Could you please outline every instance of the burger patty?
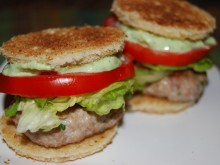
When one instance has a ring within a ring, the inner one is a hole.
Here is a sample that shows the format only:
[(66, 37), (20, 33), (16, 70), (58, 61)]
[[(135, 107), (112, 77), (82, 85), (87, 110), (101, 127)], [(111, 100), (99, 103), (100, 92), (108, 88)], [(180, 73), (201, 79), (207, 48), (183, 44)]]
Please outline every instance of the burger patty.
[(190, 70), (185, 70), (187, 71), (182, 71), (174, 72), (170, 75), (164, 78), (157, 82), (150, 85), (146, 86), (143, 92), (145, 94), (151, 95), (153, 96), (165, 98), (169, 100), (170, 101), (178, 101), (182, 102), (187, 101), (197, 101), (203, 92), (204, 88), (207, 83), (207, 78), (206, 73), (196, 73)]
[[(66, 126), (65, 130), (61, 130), (60, 128), (56, 128), (48, 132), (45, 132), (39, 131), (35, 133), (28, 132), (24, 133), (31, 141), (40, 145), (47, 147), (59, 147), (67, 144), (80, 142), (81, 141), (86, 138), (95, 134), (100, 133), (104, 131), (109, 128), (113, 127), (115, 125), (121, 120), (123, 115), (123, 111), (121, 110), (114, 110), (107, 115), (100, 116), (96, 114), (93, 112), (89, 112), (80, 107), (75, 108), (73, 107), (58, 115), (62, 123)], [(19, 115), (18, 115), (12, 120), (17, 124), (19, 119)]]

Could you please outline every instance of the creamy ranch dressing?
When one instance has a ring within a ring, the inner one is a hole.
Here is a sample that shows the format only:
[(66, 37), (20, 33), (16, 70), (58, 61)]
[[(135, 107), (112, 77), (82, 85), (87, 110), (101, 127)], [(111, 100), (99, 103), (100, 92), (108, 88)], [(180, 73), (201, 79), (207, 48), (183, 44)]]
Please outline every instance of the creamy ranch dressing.
[(166, 51), (176, 52), (181, 53), (189, 51), (195, 48), (202, 47), (207, 47), (210, 45), (215, 45), (216, 43), (216, 39), (215, 41), (214, 37), (209, 37), (204, 40), (193, 41), (187, 40), (182, 40), (172, 39), (166, 38), (149, 33), (145, 31), (138, 30), (131, 27), (126, 26), (121, 23), (118, 22), (117, 25), (127, 36), (127, 40), (130, 41), (140, 43), (144, 46), (148, 47), (155, 50)]
[(123, 58), (119, 58), (115, 56), (108, 56), (99, 60), (86, 64), (70, 66), (67, 66), (59, 68), (52, 68), (50, 65), (46, 64), (39, 63), (35, 61), (33, 61), (26, 63), (18, 63), (8, 64), (4, 67), (3, 72), (4, 75), (11, 76), (30, 76), (39, 75), (41, 71), (55, 71), (59, 73), (73, 73), (80, 72), (93, 73), (107, 71), (112, 70), (120, 66), (122, 63)]

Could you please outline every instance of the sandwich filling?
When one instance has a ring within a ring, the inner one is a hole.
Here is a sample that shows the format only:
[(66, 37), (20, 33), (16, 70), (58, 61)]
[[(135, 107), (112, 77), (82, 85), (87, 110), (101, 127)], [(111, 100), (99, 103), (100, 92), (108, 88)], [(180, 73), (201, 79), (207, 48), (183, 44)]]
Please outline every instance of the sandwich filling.
[[(77, 105), (84, 107), (88, 111), (93, 112), (100, 116), (109, 114), (112, 109), (119, 109), (123, 107), (125, 103), (124, 96), (132, 92), (133, 80), (129, 79), (128, 80), (116, 82), (108, 86), (97, 92), (88, 93), (84, 94), (64, 97), (38, 98), (30, 98), (17, 96), (15, 103), (8, 108), (5, 112), (6, 116), (13, 116), (19, 113), (19, 120), (17, 123), (17, 132), (23, 133), (28, 131), (32, 132), (36, 132), (40, 130), (46, 132), (58, 127), (64, 124), (57, 114), (62, 112), (66, 110), (70, 107)], [(8, 64), (4, 69), (3, 73), (10, 76), (33, 76), (37, 75), (41, 72), (48, 71), (55, 71), (61, 74), (70, 73), (79, 73), (77, 72), (94, 73), (101, 72), (115, 69), (121, 65), (125, 59), (120, 55), (119, 57), (115, 56), (109, 56), (99, 60), (92, 63), (84, 64), (77, 66), (67, 66), (53, 69), (49, 66), (45, 64), (40, 64), (36, 62), (32, 62), (23, 64)]]
[[(136, 62), (135, 71), (135, 83), (134, 87), (136, 92), (161, 98), (165, 98), (170, 101), (177, 102), (187, 102), (192, 101), (194, 102), (198, 100), (202, 94), (207, 83), (207, 77), (205, 72), (212, 67), (212, 62), (209, 58), (204, 57), (192, 63), (188, 62), (188, 65), (180, 65), (172, 66), (156, 63), (158, 64), (153, 64), (146, 59), (142, 64), (141, 60), (145, 55), (140, 50), (148, 49), (146, 52), (154, 54), (153, 53), (158, 51), (157, 56), (155, 54), (155, 59), (163, 56), (162, 52), (171, 53), (173, 54), (169, 56), (181, 56), (182, 54), (190, 56), (190, 52), (198, 49), (208, 50), (217, 44), (216, 40), (211, 35), (201, 40), (194, 41), (174, 39), (168, 38), (144, 31), (125, 25), (118, 21), (115, 22), (115, 26), (123, 31), (127, 35), (126, 41), (131, 43), (129, 49), (132, 50), (132, 46), (138, 44), (142, 46), (142, 48), (135, 48), (140, 52), (137, 52), (141, 55), (138, 56), (140, 61)], [(128, 42), (125, 47), (125, 51), (132, 54), (128, 49)], [(133, 51), (134, 58), (136, 58), (135, 51)], [(148, 58), (150, 61), (150, 54)]]

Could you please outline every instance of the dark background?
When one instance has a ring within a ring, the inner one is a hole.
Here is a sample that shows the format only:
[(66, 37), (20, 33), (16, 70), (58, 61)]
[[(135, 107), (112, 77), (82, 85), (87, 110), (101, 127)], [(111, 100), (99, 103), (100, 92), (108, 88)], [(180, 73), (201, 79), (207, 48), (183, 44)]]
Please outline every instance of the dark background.
[[(78, 25), (83, 25), (87, 24), (92, 25), (101, 25), (103, 21), (110, 13), (110, 11), (112, 0), (0, 0), (0, 44), (15, 35), (20, 34), (26, 33), (31, 31), (35, 31), (47, 28), (56, 27), (60, 27)], [(217, 27), (220, 27), (220, 1), (200, 0), (190, 0), (191, 3), (195, 4), (211, 13), (215, 17), (217, 21)], [(220, 30), (216, 30), (214, 34), (218, 40), (220, 37)]]

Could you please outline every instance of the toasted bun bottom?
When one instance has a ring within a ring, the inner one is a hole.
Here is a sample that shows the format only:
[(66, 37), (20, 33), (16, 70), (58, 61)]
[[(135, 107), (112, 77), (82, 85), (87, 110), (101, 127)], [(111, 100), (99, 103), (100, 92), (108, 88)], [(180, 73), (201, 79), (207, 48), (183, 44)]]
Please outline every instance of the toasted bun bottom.
[(166, 114), (167, 113), (176, 113), (186, 109), (194, 104), (194, 102), (172, 102), (165, 99), (159, 98), (141, 94), (136, 94), (138, 95), (134, 95), (129, 101), (128, 99), (128, 110), (133, 111), (142, 111), (148, 113)]
[(35, 160), (47, 162), (64, 162), (74, 160), (88, 156), (104, 149), (108, 144), (112, 142), (112, 140), (115, 135), (117, 130), (117, 125), (112, 128), (100, 134), (98, 134), (86, 139), (83, 141), (79, 143), (74, 144), (70, 144), (59, 148), (46, 148), (33, 143), (28, 139), (25, 135), (16, 133), (16, 129), (13, 123), (8, 120), (9, 119), (3, 116), (0, 121), (1, 133), (3, 138), (8, 145), (10, 147), (19, 155), (27, 158), (31, 158)]

